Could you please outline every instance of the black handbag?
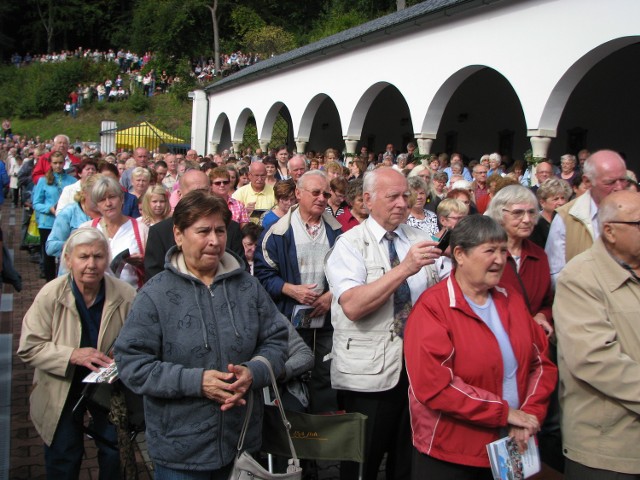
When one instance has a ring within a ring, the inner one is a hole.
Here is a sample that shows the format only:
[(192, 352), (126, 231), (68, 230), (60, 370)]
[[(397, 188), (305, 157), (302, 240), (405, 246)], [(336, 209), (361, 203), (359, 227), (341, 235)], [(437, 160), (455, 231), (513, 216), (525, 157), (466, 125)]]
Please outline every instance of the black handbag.
[(291, 426), (286, 417), (279, 394), (276, 379), (269, 361), (265, 357), (257, 356), (252, 359), (257, 360), (265, 364), (268, 368), (281, 417), (287, 431), (287, 436), (292, 458), (289, 459), (287, 472), (281, 474), (269, 472), (263, 467), (247, 452), (242, 450), (244, 441), (248, 428), (253, 406), (254, 398), (253, 392), (250, 390), (246, 413), (238, 444), (238, 450), (229, 480), (301, 480), (302, 476), (302, 469), (293, 444), (289, 435), (289, 431)]
[[(91, 424), (85, 425), (83, 419), (85, 410), (89, 407), (96, 407), (108, 414), (120, 414), (125, 413), (128, 421), (130, 438), (132, 439), (139, 433), (145, 430), (143, 398), (129, 390), (119, 379), (112, 383), (89, 383), (84, 387), (80, 398), (73, 409), (73, 416), (75, 421), (83, 425), (83, 430), (88, 434), (117, 449), (118, 447), (107, 440), (91, 428)], [(126, 412), (114, 412), (112, 398), (116, 394), (123, 394)]]

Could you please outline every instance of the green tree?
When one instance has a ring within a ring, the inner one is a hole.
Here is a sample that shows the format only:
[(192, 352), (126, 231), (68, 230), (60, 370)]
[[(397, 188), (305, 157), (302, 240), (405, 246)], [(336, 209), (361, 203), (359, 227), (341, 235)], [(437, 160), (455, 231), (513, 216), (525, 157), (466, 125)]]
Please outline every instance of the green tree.
[(253, 8), (242, 5), (235, 7), (231, 13), (231, 30), (233, 35), (242, 42), (244, 40), (244, 36), (249, 32), (261, 29), (266, 26), (266, 22), (261, 17)]
[(260, 54), (265, 58), (291, 50), (296, 47), (296, 43), (294, 35), (280, 27), (267, 25), (259, 29), (250, 31), (245, 34), (244, 41), (247, 49)]
[(361, 10), (353, 10), (343, 11), (335, 9), (330, 11), (316, 22), (313, 28), (306, 39), (310, 43), (353, 27), (357, 26), (370, 20)]

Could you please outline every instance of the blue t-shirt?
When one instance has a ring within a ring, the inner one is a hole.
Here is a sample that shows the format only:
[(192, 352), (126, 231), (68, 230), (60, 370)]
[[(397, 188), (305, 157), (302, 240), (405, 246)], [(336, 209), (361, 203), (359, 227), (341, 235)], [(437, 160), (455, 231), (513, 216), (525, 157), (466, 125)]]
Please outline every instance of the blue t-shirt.
[(465, 298), (473, 310), (491, 330), (498, 342), (503, 361), (503, 399), (507, 401), (510, 407), (516, 409), (520, 407), (516, 376), (518, 365), (508, 335), (504, 328), (496, 309), (491, 295), (489, 295), (488, 301), (483, 305), (479, 305), (472, 302), (465, 294)]

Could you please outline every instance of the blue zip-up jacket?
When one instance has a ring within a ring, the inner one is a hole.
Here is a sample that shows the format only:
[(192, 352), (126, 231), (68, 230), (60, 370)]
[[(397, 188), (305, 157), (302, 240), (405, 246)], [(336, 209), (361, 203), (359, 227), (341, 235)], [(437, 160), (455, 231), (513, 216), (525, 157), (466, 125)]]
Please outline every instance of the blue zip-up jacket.
[(60, 174), (54, 174), (54, 183), (48, 186), (46, 177), (41, 177), (34, 189), (32, 196), (32, 201), (33, 207), (36, 212), (36, 220), (39, 228), (46, 229), (51, 229), (55, 220), (55, 215), (49, 210), (57, 204), (63, 188), (76, 182), (77, 179), (65, 173)]
[(82, 209), (79, 202), (73, 202), (62, 209), (55, 218), (51, 232), (47, 240), (45, 248), (47, 255), (59, 257), (62, 255), (62, 251), (64, 244), (72, 232), (91, 219)]
[[(301, 282), (300, 271), (298, 265), (297, 253), (291, 220), (291, 214), (299, 207), (295, 206), (267, 231), (263, 233), (257, 245), (254, 257), (254, 273), (271, 297), (280, 311), (289, 319), (297, 302), (292, 298), (281, 293), (285, 282), (300, 286)], [(342, 232), (341, 225), (332, 215), (324, 213), (322, 217), (330, 248), (334, 245), (337, 238)], [(330, 313), (328, 312), (325, 318), (325, 327), (330, 326)], [(325, 279), (324, 292), (328, 291), (328, 285)]]
[[(213, 284), (207, 286), (188, 272), (182, 253), (174, 246), (167, 252), (165, 270), (148, 281), (138, 293), (128, 317), (115, 345), (115, 358), (121, 380), (133, 391), (144, 396), (146, 435), (149, 454), (153, 461), (169, 468), (183, 470), (218, 470), (233, 461), (246, 409), (238, 406), (222, 413), (219, 403), (202, 396), (203, 371), (213, 369), (226, 373), (228, 363), (247, 365), (253, 376), (252, 391), (258, 396), (262, 387), (270, 384), (268, 370), (262, 362), (250, 360), (259, 354), (269, 360), (277, 377), (284, 371), (288, 334), (286, 324), (258, 280), (247, 273), (238, 257), (228, 252), (222, 256)], [(255, 404), (244, 446), (250, 451), (257, 451), (261, 445), (262, 401)]]
[(10, 179), (7, 172), (4, 162), (0, 161), (0, 204), (1, 206), (4, 202), (4, 187), (8, 186), (10, 182)]

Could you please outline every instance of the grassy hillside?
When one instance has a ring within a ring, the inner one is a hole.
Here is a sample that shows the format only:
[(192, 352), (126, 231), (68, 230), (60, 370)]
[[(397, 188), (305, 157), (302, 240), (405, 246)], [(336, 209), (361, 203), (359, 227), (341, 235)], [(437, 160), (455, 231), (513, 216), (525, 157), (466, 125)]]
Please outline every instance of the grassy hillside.
[(119, 102), (98, 104), (94, 103), (79, 110), (77, 118), (73, 119), (62, 111), (48, 115), (42, 118), (25, 119), (13, 118), (12, 123), (14, 133), (31, 137), (38, 135), (42, 138), (51, 138), (60, 133), (68, 135), (73, 143), (77, 138), (81, 141), (100, 141), (101, 121), (116, 121), (119, 128), (136, 124), (144, 120), (149, 121), (163, 130), (186, 139), (190, 139), (192, 102), (179, 102), (173, 96), (165, 94), (156, 96), (149, 99), (139, 98)]

